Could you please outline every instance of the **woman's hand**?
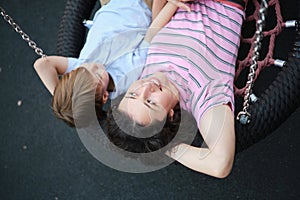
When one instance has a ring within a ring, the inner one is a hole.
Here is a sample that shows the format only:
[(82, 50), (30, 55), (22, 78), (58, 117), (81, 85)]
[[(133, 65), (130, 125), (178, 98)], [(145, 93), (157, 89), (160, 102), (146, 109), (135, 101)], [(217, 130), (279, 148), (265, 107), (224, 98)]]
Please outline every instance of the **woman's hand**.
[(167, 0), (167, 1), (172, 3), (178, 7), (183, 9), (189, 12), (191, 11), (190, 7), (185, 4), (185, 2), (194, 1), (196, 0)]

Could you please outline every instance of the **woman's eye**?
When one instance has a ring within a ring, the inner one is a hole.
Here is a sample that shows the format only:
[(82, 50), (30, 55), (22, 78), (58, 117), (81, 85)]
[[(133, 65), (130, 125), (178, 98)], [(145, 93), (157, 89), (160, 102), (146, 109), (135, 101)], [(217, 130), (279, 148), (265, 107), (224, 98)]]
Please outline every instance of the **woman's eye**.
[(132, 92), (129, 92), (130, 97), (136, 97), (136, 93)]
[(157, 104), (153, 101), (148, 99), (147, 102), (148, 103), (152, 105), (156, 105)]

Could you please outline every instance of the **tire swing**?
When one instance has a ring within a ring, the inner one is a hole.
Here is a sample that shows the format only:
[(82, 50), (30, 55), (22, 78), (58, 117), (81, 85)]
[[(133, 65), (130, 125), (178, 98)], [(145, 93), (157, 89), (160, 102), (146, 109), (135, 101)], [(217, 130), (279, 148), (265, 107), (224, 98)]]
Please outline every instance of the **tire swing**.
[[(244, 23), (243, 31), (237, 64), (235, 90), (237, 102), (242, 97), (243, 101), (242, 105), (236, 104), (236, 111), (243, 110), (234, 114), (239, 118), (236, 127), (236, 146), (237, 152), (241, 151), (263, 139), (270, 134), (286, 120), (300, 105), (300, 32), (299, 21), (296, 20), (284, 22), (281, 15), (280, 5), (279, 0), (268, 1), (264, 0), (249, 0), (246, 12), (246, 19)], [(64, 14), (61, 22), (58, 36), (57, 53), (63, 56), (78, 57), (80, 51), (83, 46), (86, 30), (82, 22), (90, 17), (96, 4), (97, 0), (68, 0), (66, 6)], [(292, 27), (296, 30), (293, 35), (294, 40), (286, 61), (274, 59), (273, 55), (276, 37), (281, 33), (283, 29)], [(255, 96), (253, 90), (254, 83), (261, 71), (266, 68), (276, 68), (276, 66), (280, 66), (280, 72), (274, 74), (273, 81), (263, 86), (264, 90), (260, 92), (259, 97)], [(296, 1), (298, 9), (300, 11), (300, 3)], [(265, 22), (268, 30), (263, 30)], [(266, 13), (275, 15), (266, 17)], [(242, 76), (244, 71), (246, 71), (246, 77)], [(237, 85), (244, 85), (240, 89)], [(300, 14), (296, 17), (300, 18)], [(273, 26), (270, 27), (269, 22)]]

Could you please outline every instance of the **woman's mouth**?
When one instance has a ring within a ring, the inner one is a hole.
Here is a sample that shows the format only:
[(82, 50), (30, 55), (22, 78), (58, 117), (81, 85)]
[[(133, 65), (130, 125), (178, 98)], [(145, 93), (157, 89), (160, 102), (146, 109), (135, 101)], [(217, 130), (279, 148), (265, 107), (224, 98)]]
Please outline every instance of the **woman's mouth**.
[(150, 80), (149, 78), (149, 81), (156, 85), (160, 90), (161, 92), (162, 90), (161, 84), (159, 80), (160, 79), (155, 78), (151, 78)]

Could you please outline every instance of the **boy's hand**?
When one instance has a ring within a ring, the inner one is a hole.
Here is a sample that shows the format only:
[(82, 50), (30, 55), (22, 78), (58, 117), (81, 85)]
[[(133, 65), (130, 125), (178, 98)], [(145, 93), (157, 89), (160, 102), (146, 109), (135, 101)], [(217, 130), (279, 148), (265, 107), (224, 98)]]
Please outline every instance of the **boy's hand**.
[(196, 0), (167, 0), (167, 1), (172, 3), (178, 7), (183, 9), (189, 12), (191, 11), (190, 7), (185, 4), (185, 2), (194, 1)]

